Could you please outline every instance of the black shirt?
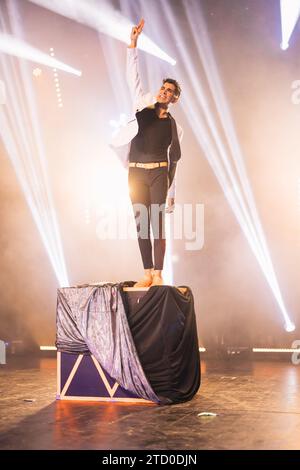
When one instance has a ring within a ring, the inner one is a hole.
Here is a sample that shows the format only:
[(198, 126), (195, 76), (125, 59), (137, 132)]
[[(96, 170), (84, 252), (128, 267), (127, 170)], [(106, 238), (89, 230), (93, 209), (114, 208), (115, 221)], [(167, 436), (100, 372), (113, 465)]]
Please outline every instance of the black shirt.
[(139, 162), (144, 163), (164, 161), (168, 161), (168, 155), (167, 151), (169, 146), (171, 143), (172, 136), (171, 121), (170, 117), (164, 118), (159, 118), (156, 112), (155, 108), (146, 108), (141, 111), (136, 113), (139, 129), (138, 133), (132, 141), (129, 156), (129, 162)]

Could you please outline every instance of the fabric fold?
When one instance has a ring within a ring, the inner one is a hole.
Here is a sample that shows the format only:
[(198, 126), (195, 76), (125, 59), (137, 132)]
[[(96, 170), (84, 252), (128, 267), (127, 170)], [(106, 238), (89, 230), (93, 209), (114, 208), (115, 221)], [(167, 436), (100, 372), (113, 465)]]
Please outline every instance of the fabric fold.
[(148, 381), (139, 360), (129, 326), (118, 284), (100, 286), (91, 286), (80, 288), (63, 288), (58, 290), (57, 323), (57, 336), (56, 345), (58, 350), (68, 352), (91, 352), (102, 366), (121, 386), (142, 398), (158, 403), (159, 400)]
[(105, 371), (125, 389), (142, 398), (161, 404), (172, 404), (190, 400), (197, 392), (200, 386), (201, 370), (193, 296), (188, 286), (184, 295), (177, 288), (170, 286), (155, 286), (150, 288), (133, 309), (128, 307), (128, 293), (123, 291), (123, 287), (132, 286), (133, 282), (115, 284), (110, 283), (102, 285), (87, 285), (80, 287), (62, 288), (58, 290), (57, 311), (57, 328), (56, 345), (58, 350), (71, 353), (92, 353)]

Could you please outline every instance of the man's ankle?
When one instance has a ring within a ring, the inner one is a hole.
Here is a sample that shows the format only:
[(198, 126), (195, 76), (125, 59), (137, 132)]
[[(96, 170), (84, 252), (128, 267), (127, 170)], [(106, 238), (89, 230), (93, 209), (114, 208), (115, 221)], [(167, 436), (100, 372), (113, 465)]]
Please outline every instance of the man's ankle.
[(153, 272), (153, 276), (161, 278), (162, 276), (162, 270), (154, 270)]

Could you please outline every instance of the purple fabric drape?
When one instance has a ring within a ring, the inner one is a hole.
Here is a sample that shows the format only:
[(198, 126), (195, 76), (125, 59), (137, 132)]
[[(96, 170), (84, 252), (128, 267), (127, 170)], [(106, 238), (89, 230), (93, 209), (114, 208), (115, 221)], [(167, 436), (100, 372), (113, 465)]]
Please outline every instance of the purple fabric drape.
[(129, 327), (120, 291), (120, 286), (116, 284), (107, 284), (100, 286), (94, 286), (63, 288), (58, 290), (57, 309), (57, 329), (56, 346), (59, 351), (84, 353), (91, 352), (106, 371), (124, 388), (134, 393), (140, 397), (157, 403), (160, 401), (147, 379), (142, 368)]

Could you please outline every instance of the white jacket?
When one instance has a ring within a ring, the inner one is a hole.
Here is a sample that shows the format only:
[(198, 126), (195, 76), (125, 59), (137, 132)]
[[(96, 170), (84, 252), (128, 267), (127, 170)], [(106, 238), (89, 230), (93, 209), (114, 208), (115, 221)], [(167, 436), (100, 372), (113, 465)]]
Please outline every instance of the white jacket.
[[(138, 68), (137, 48), (127, 48), (127, 66), (126, 75), (127, 81), (133, 100), (134, 106), (132, 118), (127, 123), (125, 126), (121, 127), (111, 141), (110, 145), (114, 150), (120, 159), (124, 167), (128, 168), (131, 141), (138, 134), (138, 124), (135, 113), (155, 104), (157, 100), (149, 93), (144, 93), (142, 89)], [(176, 131), (173, 131), (174, 127), (172, 123), (172, 136), (174, 132), (178, 135), (178, 141), (181, 142), (183, 135), (182, 128), (175, 122), (174, 118), (172, 118)], [(176, 178), (176, 174), (168, 193), (168, 198), (175, 198)], [(172, 142), (168, 149), (168, 157), (170, 160), (170, 151), (172, 144)]]

